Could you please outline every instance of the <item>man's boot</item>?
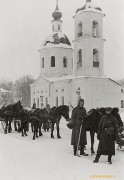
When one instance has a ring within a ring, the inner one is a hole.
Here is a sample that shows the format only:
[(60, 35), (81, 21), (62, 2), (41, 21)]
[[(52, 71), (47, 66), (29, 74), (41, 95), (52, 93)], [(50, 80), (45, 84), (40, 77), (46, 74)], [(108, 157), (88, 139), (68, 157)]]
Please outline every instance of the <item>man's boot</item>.
[(112, 164), (112, 159), (111, 161), (112, 155), (109, 155), (108, 158), (108, 163), (111, 164)]
[(98, 163), (99, 161), (99, 157), (100, 159), (101, 154), (97, 153), (97, 154), (94, 161), (92, 162), (94, 163)]
[(77, 154), (77, 146), (75, 145), (73, 145), (74, 155), (75, 157)]

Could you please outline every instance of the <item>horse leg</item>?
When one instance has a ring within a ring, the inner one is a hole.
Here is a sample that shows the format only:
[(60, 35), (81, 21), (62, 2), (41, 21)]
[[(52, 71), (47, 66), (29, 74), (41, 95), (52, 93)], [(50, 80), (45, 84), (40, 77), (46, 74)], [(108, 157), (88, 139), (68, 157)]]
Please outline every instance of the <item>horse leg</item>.
[(21, 129), (22, 129), (22, 137), (24, 137), (24, 131), (23, 133), (24, 130), (23, 125)]
[(8, 131), (8, 133), (11, 133), (12, 129), (11, 124), (11, 120), (9, 120)]
[(5, 124), (4, 134), (8, 134), (7, 133), (8, 121), (6, 119)]
[(26, 137), (27, 135), (27, 127), (28, 125), (26, 121), (24, 124), (24, 133)]
[(18, 129), (17, 128), (17, 124), (18, 123), (14, 122), (14, 127), (16, 132)]
[(53, 132), (54, 130), (54, 124), (56, 123), (52, 123), (51, 132), (51, 138), (54, 138)]
[(91, 143), (91, 154), (94, 154), (95, 153), (94, 148), (94, 138), (95, 132), (94, 131), (90, 131)]
[(61, 139), (59, 138), (61, 138), (60, 133), (59, 125), (60, 121), (58, 121), (56, 122), (57, 130), (57, 138)]
[(41, 129), (42, 125), (40, 125), (39, 128), (39, 136), (43, 136)]
[(31, 124), (31, 128), (32, 132), (34, 132), (34, 128), (33, 124)]
[(38, 131), (39, 125), (37, 121), (36, 125), (36, 129), (35, 130), (36, 134), (36, 138), (38, 138)]
[(35, 130), (35, 125), (32, 124), (31, 126), (33, 129), (33, 140), (35, 140), (36, 131)]

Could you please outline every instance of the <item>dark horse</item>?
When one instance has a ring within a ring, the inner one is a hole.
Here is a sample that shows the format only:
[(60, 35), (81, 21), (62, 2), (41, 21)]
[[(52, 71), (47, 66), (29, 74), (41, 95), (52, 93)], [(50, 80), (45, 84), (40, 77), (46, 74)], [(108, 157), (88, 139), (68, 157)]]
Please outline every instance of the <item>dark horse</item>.
[[(27, 133), (26, 133), (28, 130), (28, 124), (30, 123), (33, 130), (33, 139), (34, 141), (36, 137), (37, 139), (40, 135), (41, 136), (43, 135), (41, 131), (42, 124), (45, 122), (46, 124), (47, 120), (46, 116), (45, 111), (46, 113), (45, 109), (35, 108), (37, 109), (26, 110), (28, 109), (23, 109), (20, 114), (21, 126), (22, 137), (23, 136), (25, 136), (23, 135), (27, 136)], [(38, 137), (38, 132), (39, 132), (39, 136)]]
[(62, 117), (63, 117), (67, 120), (65, 121), (69, 121), (69, 106), (63, 105), (62, 106), (56, 107), (52, 107), (50, 111), (50, 121), (52, 125), (51, 130), (51, 138), (54, 138), (53, 132), (54, 130), (54, 126), (56, 122), (57, 132), (57, 138), (61, 138), (59, 130), (59, 126), (61, 118)]
[(0, 109), (0, 115), (1, 119), (5, 122), (5, 127), (4, 132), (6, 135), (8, 130), (8, 133), (11, 133), (12, 130), (11, 123), (13, 120), (13, 119), (17, 119), (19, 118), (19, 114), (20, 112), (23, 108), (23, 106), (21, 104), (20, 99), (18, 102), (14, 103), (4, 106)]
[[(91, 154), (92, 154), (96, 153), (94, 151), (94, 139), (95, 133), (97, 133), (100, 120), (101, 120), (102, 116), (106, 115), (106, 111), (105, 108), (99, 108), (95, 109), (92, 109), (89, 111), (87, 116), (85, 120), (85, 126), (87, 131), (90, 131), (91, 143)], [(121, 127), (119, 126), (123, 126), (123, 123), (119, 114), (119, 109), (117, 108), (113, 108), (112, 111), (112, 115), (116, 118), (118, 122), (118, 126)]]

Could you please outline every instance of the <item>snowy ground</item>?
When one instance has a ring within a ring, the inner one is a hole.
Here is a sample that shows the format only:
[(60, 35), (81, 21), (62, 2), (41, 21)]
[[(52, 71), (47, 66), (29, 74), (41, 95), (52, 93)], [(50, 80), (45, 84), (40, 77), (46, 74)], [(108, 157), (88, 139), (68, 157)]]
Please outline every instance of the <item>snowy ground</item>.
[[(124, 149), (120, 151), (116, 151), (116, 155), (113, 159), (113, 165), (108, 165), (106, 156), (102, 156), (98, 164), (93, 164), (94, 156), (89, 155), (89, 157), (74, 157), (72, 151), (72, 147), (70, 144), (71, 135), (71, 131), (66, 126), (65, 120), (61, 120), (61, 133), (62, 139), (57, 139), (55, 130), (55, 139), (50, 139), (50, 132), (44, 132), (44, 136), (40, 138), (35, 141), (32, 140), (32, 134), (33, 133), (29, 132), (27, 137), (22, 138), (21, 135), (13, 131), (13, 133), (11, 134), (4, 135), (1, 126), (0, 129), (0, 180), (86, 180), (99, 179), (124, 180), (124, 169), (123, 171), (124, 163)], [(89, 134), (87, 134), (88, 138), (88, 143), (86, 152), (90, 153), (90, 143)], [(95, 149), (96, 151), (98, 142), (99, 141), (95, 140)], [(96, 175), (100, 177), (92, 177)], [(113, 177), (107, 177), (108, 175)], [(104, 175), (107, 178), (103, 178)], [(124, 113), (123, 118), (124, 120)]]

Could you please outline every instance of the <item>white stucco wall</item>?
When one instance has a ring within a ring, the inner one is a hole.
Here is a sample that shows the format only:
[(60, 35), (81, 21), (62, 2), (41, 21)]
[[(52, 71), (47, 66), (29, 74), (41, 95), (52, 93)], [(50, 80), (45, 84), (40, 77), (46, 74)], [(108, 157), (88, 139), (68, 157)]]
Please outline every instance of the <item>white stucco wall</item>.
[(76, 91), (79, 86), (81, 90), (80, 95), (85, 101), (85, 106), (87, 110), (90, 110), (91, 108), (104, 107), (119, 107), (117, 108), (121, 109), (121, 100), (124, 100), (124, 93), (121, 92), (121, 89), (124, 89), (124, 87), (120, 85), (119, 85), (113, 81), (109, 80), (111, 79), (92, 78), (88, 77), (90, 78), (85, 78), (77, 80), (76, 78), (74, 81), (73, 85), (73, 89), (72, 102), (71, 102), (75, 107), (77, 103), (77, 96)]
[[(81, 75), (88, 76), (103, 76), (104, 74), (104, 65), (103, 61), (104, 49), (103, 30), (103, 19), (104, 15), (100, 13), (97, 13), (89, 11), (84, 11), (86, 12), (82, 12), (74, 16), (75, 24), (75, 40), (73, 41), (74, 43), (74, 72), (75, 76)], [(93, 49), (98, 49), (99, 63), (99, 67), (93, 67)], [(93, 37), (93, 32), (92, 27), (93, 21), (96, 21), (98, 24), (98, 33), (97, 37)], [(82, 67), (78, 68), (77, 67), (78, 57), (78, 53), (81, 48), (82, 50)], [(78, 39), (78, 26), (81, 21), (82, 23), (82, 37), (79, 37)]]
[[(44, 67), (43, 69), (40, 65), (40, 74), (49, 77), (54, 76), (52, 77), (59, 76), (60, 76), (64, 74), (72, 74), (73, 70), (72, 68), (73, 66), (73, 50), (70, 48), (59, 48), (55, 47), (57, 48), (52, 47), (54, 48), (44, 48), (40, 50), (39, 49), (40, 57), (40, 61), (42, 61), (42, 57), (44, 57)], [(55, 56), (55, 67), (51, 67), (51, 56)], [(63, 67), (63, 58), (66, 57), (67, 57), (67, 67)]]

